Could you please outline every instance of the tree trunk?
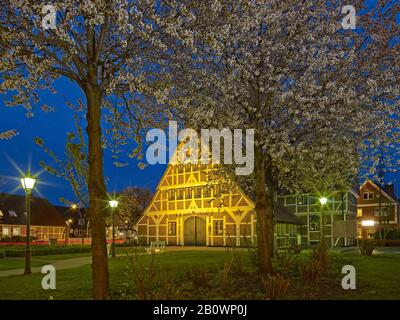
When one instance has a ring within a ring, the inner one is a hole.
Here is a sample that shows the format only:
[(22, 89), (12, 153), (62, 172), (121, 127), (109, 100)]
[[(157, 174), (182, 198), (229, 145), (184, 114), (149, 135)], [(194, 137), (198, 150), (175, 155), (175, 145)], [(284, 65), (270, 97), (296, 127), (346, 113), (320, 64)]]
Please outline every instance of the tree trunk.
[(257, 216), (257, 231), (258, 253), (259, 266), (261, 274), (265, 276), (273, 272), (272, 264), (273, 244), (273, 191), (270, 187), (267, 193), (266, 186), (267, 183), (266, 178), (266, 161), (261, 147), (257, 146), (255, 148), (255, 168), (256, 190), (256, 204), (255, 208)]
[(89, 216), (91, 229), (92, 243), (92, 278), (93, 298), (99, 300), (110, 299), (108, 261), (106, 243), (105, 213), (107, 209), (106, 204), (106, 191), (104, 183), (103, 170), (102, 134), (101, 127), (101, 95), (99, 91), (91, 88), (86, 91), (87, 101), (87, 127), (88, 143), (89, 147), (88, 154), (89, 171), (88, 178), (89, 206)]

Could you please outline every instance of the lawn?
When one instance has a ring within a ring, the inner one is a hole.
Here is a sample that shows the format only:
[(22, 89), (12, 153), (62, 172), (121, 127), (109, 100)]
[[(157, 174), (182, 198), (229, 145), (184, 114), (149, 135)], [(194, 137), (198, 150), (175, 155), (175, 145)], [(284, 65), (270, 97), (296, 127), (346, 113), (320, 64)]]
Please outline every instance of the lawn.
[[(160, 254), (155, 257), (148, 255), (135, 256), (131, 260), (125, 256), (120, 256), (109, 261), (113, 299), (265, 299), (265, 289), (251, 263), (251, 257), (247, 251), (239, 252), (209, 251), (179, 251)], [(305, 285), (300, 274), (294, 266), (287, 274), (290, 284), (286, 299), (400, 299), (400, 279), (399, 275), (400, 255), (388, 254), (371, 257), (362, 256), (355, 252), (335, 253), (330, 254), (329, 268), (314, 286)], [(90, 265), (57, 272), (57, 289), (46, 291), (41, 288), (42, 273), (29, 276), (14, 276), (0, 279), (0, 299), (48, 299), (51, 295), (52, 299), (91, 299), (91, 280)], [(341, 267), (347, 264), (353, 265), (357, 273), (357, 290), (342, 290), (341, 285)], [(305, 251), (297, 258), (300, 262), (308, 259), (310, 252)], [(46, 261), (54, 257), (44, 257)]]

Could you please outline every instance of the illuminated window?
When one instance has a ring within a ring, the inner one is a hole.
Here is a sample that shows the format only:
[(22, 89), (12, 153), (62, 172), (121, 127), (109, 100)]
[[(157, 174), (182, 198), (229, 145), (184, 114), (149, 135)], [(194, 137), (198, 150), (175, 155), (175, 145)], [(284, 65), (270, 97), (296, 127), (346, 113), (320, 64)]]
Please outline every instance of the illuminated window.
[(15, 217), (17, 217), (17, 215), (15, 211), (10, 210), (9, 212), (10, 216)]
[(306, 195), (299, 195), (301, 196), (297, 196), (297, 204), (300, 205), (307, 205), (308, 203), (308, 196)]
[(213, 234), (216, 236), (222, 236), (223, 234), (223, 220), (214, 220), (213, 223)]
[(5, 237), (9, 237), (10, 235), (9, 227), (3, 227), (2, 230), (2, 236)]
[(362, 209), (357, 209), (357, 217), (362, 217)]
[(176, 222), (169, 222), (168, 225), (168, 235), (176, 235)]
[(13, 236), (19, 236), (21, 235), (20, 228), (21, 227), (13, 227), (12, 230)]
[(381, 207), (381, 211), (379, 209), (379, 207), (375, 207), (377, 208), (374, 208), (374, 216), (378, 216), (379, 217), (381, 212), (381, 216), (383, 217), (387, 217), (388, 215), (388, 208), (386, 207)]

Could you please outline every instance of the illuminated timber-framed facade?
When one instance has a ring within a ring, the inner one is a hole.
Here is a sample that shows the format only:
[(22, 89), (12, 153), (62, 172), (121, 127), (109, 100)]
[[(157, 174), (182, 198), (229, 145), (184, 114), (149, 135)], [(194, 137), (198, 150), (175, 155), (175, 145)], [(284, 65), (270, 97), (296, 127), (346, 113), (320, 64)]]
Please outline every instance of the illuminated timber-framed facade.
[[(165, 241), (166, 245), (179, 246), (251, 246), (256, 244), (257, 225), (254, 202), (238, 187), (230, 182), (228, 189), (220, 183), (210, 183), (209, 176), (214, 174), (216, 166), (211, 164), (189, 163), (176, 163), (172, 161), (168, 166), (158, 186), (155, 194), (143, 217), (138, 221), (138, 237), (141, 244), (149, 245), (151, 241), (160, 240)], [(299, 226), (302, 222), (283, 207), (278, 207), (275, 213), (275, 245), (280, 246), (300, 242)]]

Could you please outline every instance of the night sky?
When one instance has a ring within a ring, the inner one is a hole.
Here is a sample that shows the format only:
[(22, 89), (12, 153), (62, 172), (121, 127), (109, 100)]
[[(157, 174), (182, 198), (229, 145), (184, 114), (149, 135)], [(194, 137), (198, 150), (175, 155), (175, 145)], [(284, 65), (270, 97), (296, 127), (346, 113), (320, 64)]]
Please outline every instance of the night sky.
[[(84, 100), (79, 88), (73, 83), (65, 79), (60, 79), (55, 83), (56, 95), (45, 92), (41, 93), (41, 100), (39, 105), (33, 109), (34, 118), (26, 118), (26, 110), (22, 107), (6, 107), (4, 101), (5, 96), (0, 96), (0, 131), (4, 131), (17, 128), (19, 135), (9, 140), (0, 140), (0, 192), (9, 193), (23, 194), (19, 181), (20, 175), (19, 169), (25, 172), (31, 168), (31, 173), (37, 173), (43, 170), (38, 163), (43, 160), (52, 165), (51, 159), (34, 141), (35, 137), (42, 137), (46, 145), (59, 156), (63, 155), (67, 132), (74, 132), (74, 113), (78, 114), (82, 119), (83, 128), (85, 128), (84, 113), (74, 111), (66, 105), (66, 101), (74, 101), (80, 97)], [(165, 169), (164, 165), (149, 166), (142, 170), (137, 166), (137, 162), (131, 159), (128, 167), (119, 168), (113, 165), (110, 151), (106, 150), (104, 156), (105, 176), (108, 180), (107, 187), (108, 192), (118, 192), (129, 186), (140, 186), (154, 190)], [(42, 172), (39, 177), (37, 188), (35, 195), (46, 198), (54, 204), (60, 203), (58, 198), (63, 197), (72, 202), (76, 200), (70, 187), (69, 183), (46, 172)], [(44, 103), (54, 108), (54, 112), (43, 112), (40, 107)]]

